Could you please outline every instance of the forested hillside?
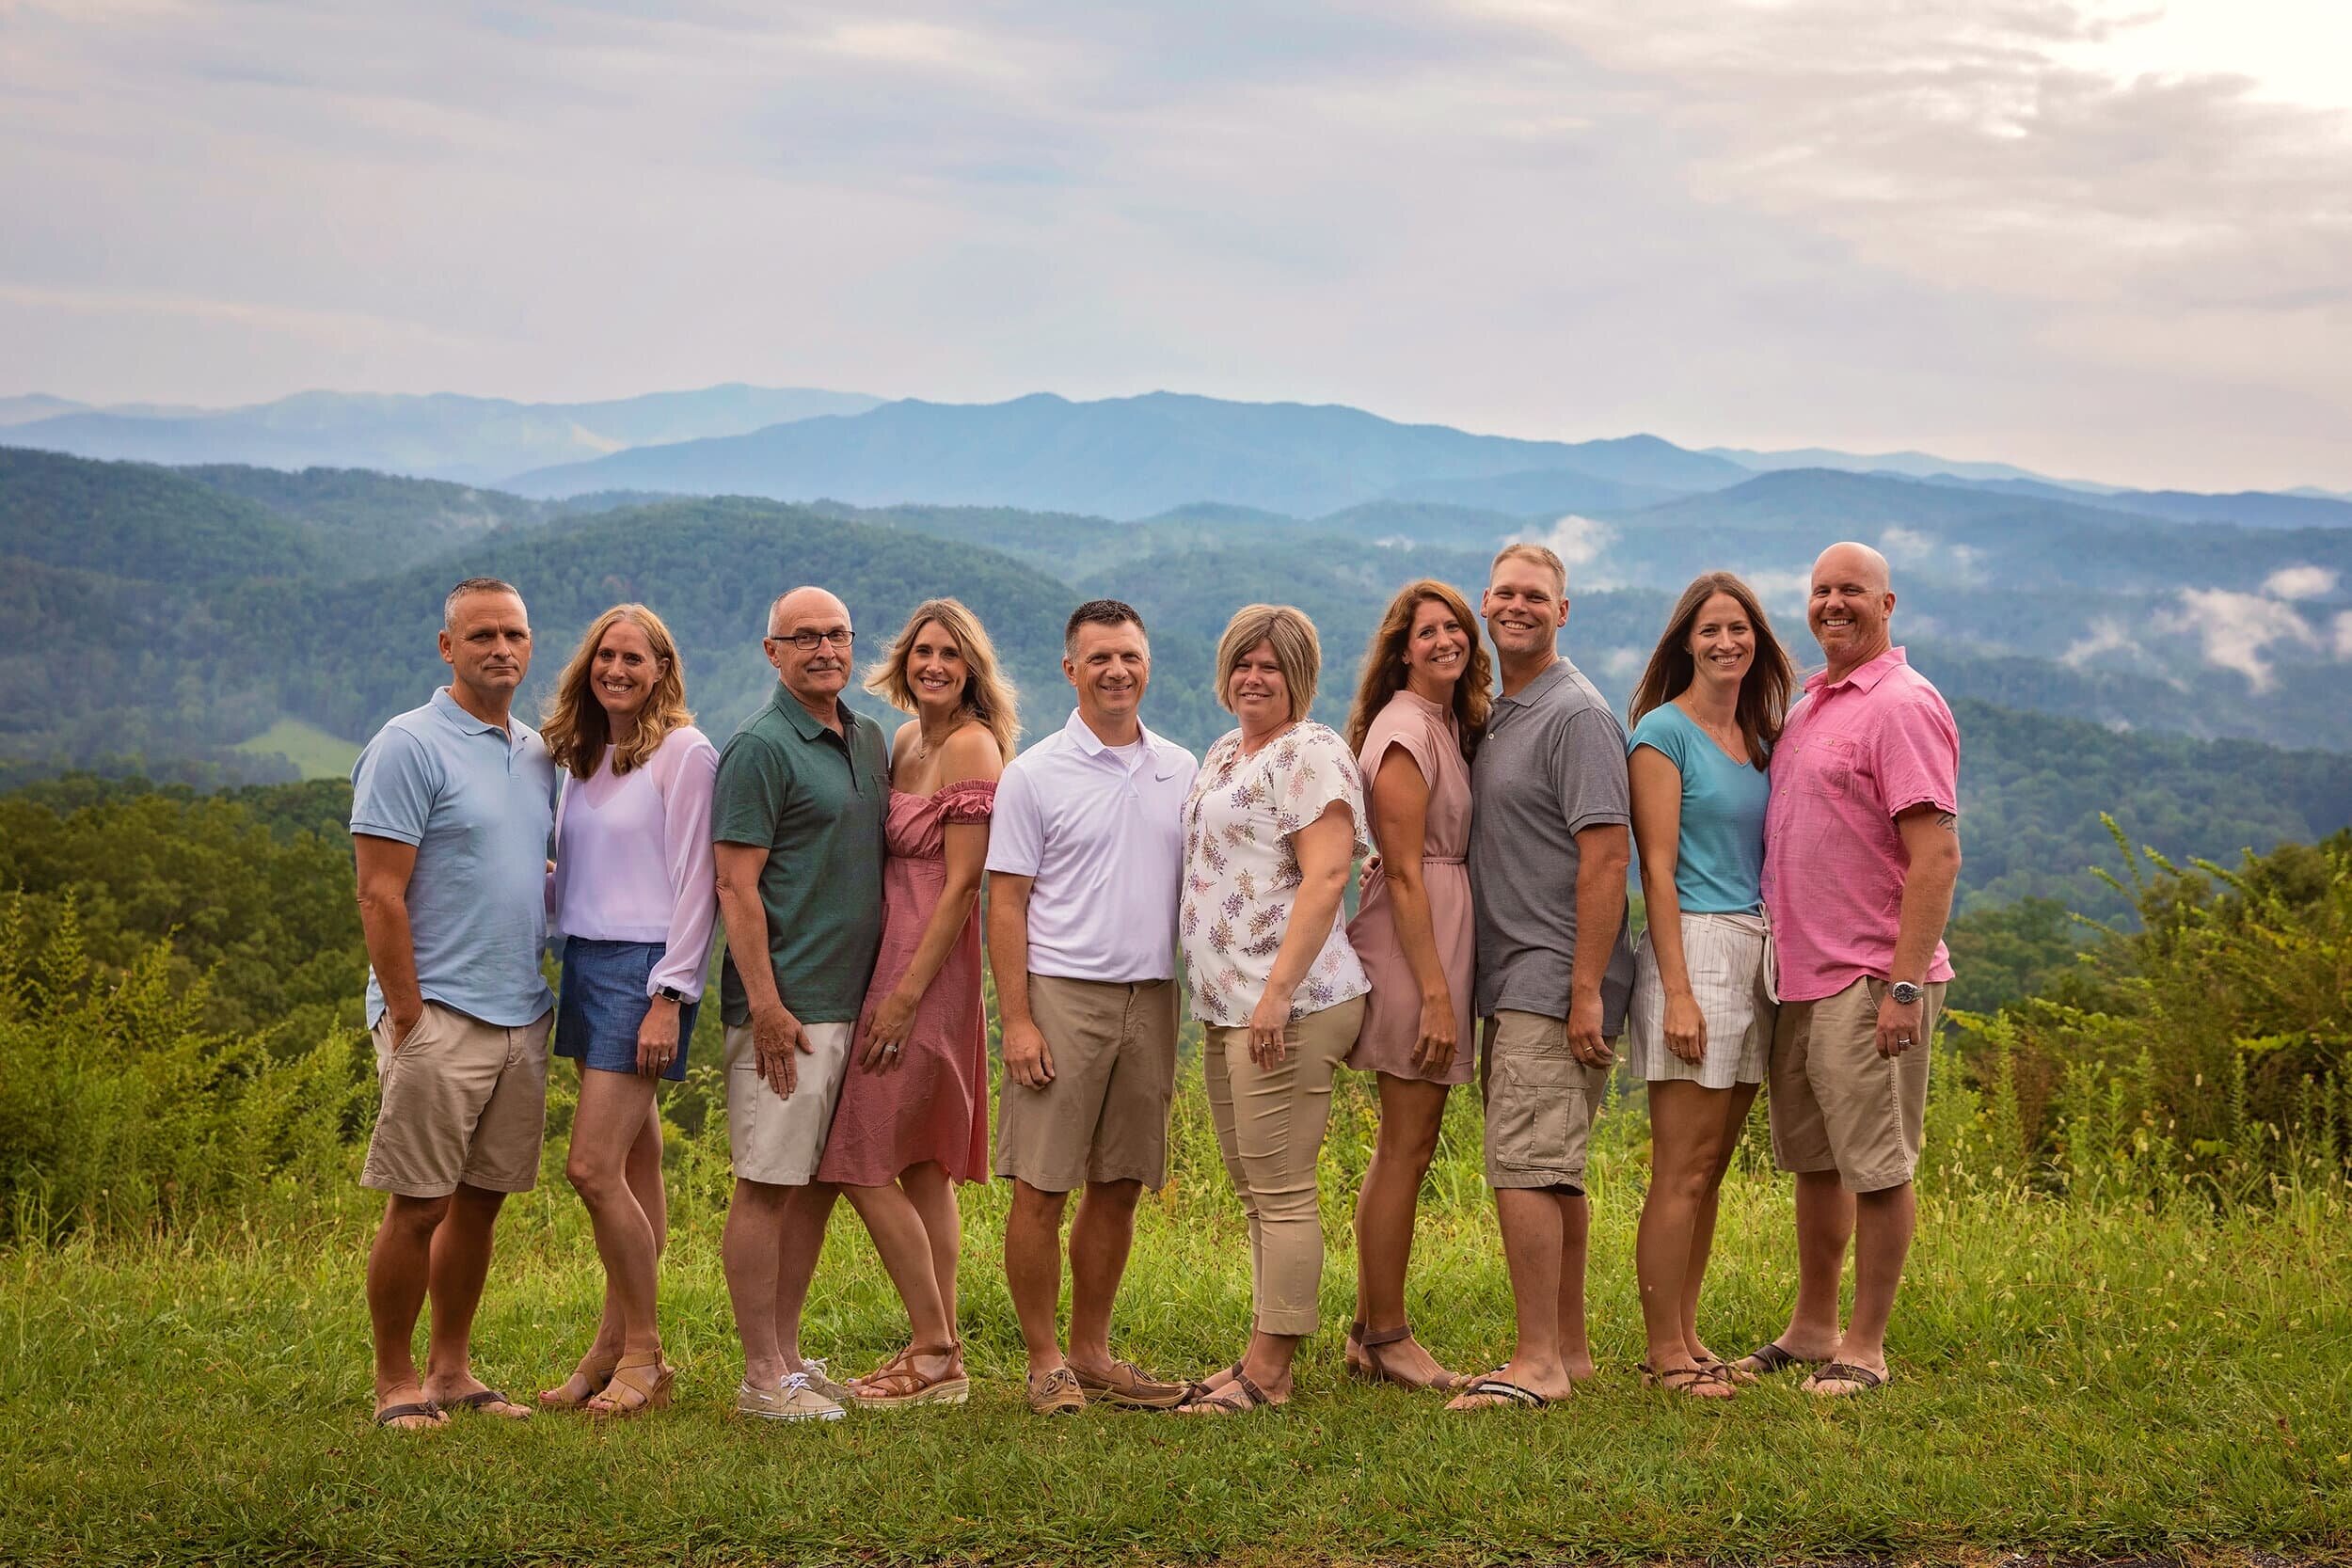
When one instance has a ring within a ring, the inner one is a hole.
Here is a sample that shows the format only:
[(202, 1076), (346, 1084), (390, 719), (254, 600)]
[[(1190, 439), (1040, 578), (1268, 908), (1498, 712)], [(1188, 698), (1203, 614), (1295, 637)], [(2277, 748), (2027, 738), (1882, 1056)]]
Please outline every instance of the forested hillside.
[[(1107, 594), (1137, 604), (1152, 626), (1156, 661), (1149, 721), (1198, 749), (1228, 725), (1207, 684), (1213, 643), (1232, 608), (1254, 599), (1299, 603), (1322, 627), (1327, 658), (1318, 716), (1342, 721), (1369, 629), (1396, 584), (1424, 574), (1475, 587), (1508, 518), (1426, 503), (1382, 502), (1315, 523), (1230, 506), (1187, 506), (1143, 524), (973, 507), (800, 507), (746, 499), (667, 499), (569, 517), (556, 506), (449, 485), (343, 471), (174, 470), (0, 452), (0, 510), (9, 545), (0, 579), (0, 784), (76, 768), (145, 772), (201, 784), (292, 776), (283, 761), (233, 749), (287, 722), (356, 743), (443, 678), (433, 646), (441, 595), (457, 577), (489, 572), (524, 587), (540, 643), (521, 709), (533, 714), (581, 627), (611, 602), (638, 597), (660, 610), (680, 638), (695, 707), (723, 735), (763, 699), (772, 678), (756, 643), (765, 605), (786, 586), (818, 580), (845, 594), (872, 658), (914, 602), (955, 592), (983, 615), (1022, 689), (1031, 736), (1060, 723), (1069, 703), (1057, 664), (1061, 621), (1076, 598)], [(2268, 701), (2248, 704), (2242, 673), (2166, 674), (2003, 650), (2076, 608), (2055, 582), (1976, 585), (1900, 567), (1897, 635), (1963, 712), (1972, 903), (2041, 893), (2116, 908), (2084, 868), (2108, 855), (2100, 811), (2167, 853), (2219, 855), (2326, 833), (2352, 820), (2352, 757), (2169, 735), (2247, 716), (2280, 732), (2352, 743), (2332, 664), (2279, 668)], [(1720, 560), (1745, 535), (1685, 526), (1602, 546), (1579, 562), (1565, 648), (1613, 702), (1622, 703), (1672, 603), (1666, 587), (1591, 587), (1635, 559)], [(1930, 486), (1908, 486), (1961, 508), (2013, 503)], [(1813, 650), (1793, 609), (1780, 627), (1801, 659)], [(1803, 505), (1824, 491), (1803, 474), (1776, 476)]]

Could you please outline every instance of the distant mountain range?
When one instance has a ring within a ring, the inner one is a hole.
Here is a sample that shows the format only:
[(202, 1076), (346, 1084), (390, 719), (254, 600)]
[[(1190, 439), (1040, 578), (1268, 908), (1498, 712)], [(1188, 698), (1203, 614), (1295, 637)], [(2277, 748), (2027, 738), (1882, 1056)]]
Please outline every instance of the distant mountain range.
[(980, 504), (1136, 519), (1208, 503), (1314, 518), (1379, 503), (1408, 503), (1516, 517), (1624, 516), (1676, 499), (1731, 488), (1758, 474), (1804, 469), (1899, 477), (2178, 521), (2223, 521), (2265, 528), (2352, 527), (2352, 499), (2318, 489), (2212, 496), (2053, 480), (2008, 463), (1956, 461), (1918, 451), (1859, 454), (1826, 449), (1692, 451), (1648, 434), (1585, 441), (1524, 440), (1391, 421), (1349, 406), (1241, 403), (1165, 392), (1081, 403), (1041, 393), (993, 404), (955, 404), (808, 389), (726, 386), (598, 403), (532, 404), (443, 394), (419, 397), (312, 392), (245, 408), (212, 410), (130, 404), (95, 409), (40, 394), (0, 399), (0, 425), (9, 444), (87, 456), (167, 463), (353, 468), (489, 485), (543, 500), (591, 493), (733, 494), (866, 505)]
[(219, 410), (85, 407), (37, 395), (0, 402), (0, 421), (10, 443), (84, 456), (175, 464), (232, 463), (284, 468), (351, 467), (466, 482), (497, 480), (527, 468), (577, 460), (640, 446), (747, 432), (813, 416), (862, 412), (882, 401), (864, 394), (731, 385), (594, 403), (535, 404), (449, 394), (383, 395), (313, 391), (255, 405)]

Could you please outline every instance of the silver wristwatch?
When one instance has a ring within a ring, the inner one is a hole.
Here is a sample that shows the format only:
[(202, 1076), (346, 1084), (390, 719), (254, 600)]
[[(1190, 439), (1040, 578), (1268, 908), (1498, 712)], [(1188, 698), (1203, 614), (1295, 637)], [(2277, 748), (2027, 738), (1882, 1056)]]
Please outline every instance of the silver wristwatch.
[(1898, 980), (1891, 983), (1889, 990), (1890, 998), (1899, 1006), (1910, 1006), (1919, 1003), (1924, 995), (1923, 987), (1914, 982)]

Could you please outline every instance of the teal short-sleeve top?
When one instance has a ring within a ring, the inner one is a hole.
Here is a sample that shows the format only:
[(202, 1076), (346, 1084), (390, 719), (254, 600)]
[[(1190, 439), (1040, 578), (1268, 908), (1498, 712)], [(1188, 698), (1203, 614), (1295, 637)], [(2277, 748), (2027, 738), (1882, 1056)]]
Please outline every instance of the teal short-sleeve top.
[(1760, 878), (1763, 860), (1765, 823), (1771, 790), (1770, 772), (1733, 758), (1676, 704), (1666, 703), (1644, 715), (1629, 738), (1628, 753), (1647, 745), (1671, 761), (1681, 775), (1680, 826), (1675, 883), (1680, 906), (1685, 912), (1714, 913), (1756, 912), (1761, 909)]

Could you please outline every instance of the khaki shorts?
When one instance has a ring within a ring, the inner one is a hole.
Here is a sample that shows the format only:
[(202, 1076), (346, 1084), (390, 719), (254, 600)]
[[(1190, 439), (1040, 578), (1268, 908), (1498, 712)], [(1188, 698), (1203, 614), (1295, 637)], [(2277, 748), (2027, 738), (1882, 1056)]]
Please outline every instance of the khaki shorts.
[(814, 1180), (849, 1065), (853, 1022), (803, 1023), (813, 1051), (796, 1055), (795, 1090), (787, 1099), (758, 1075), (751, 1025), (727, 1025), (723, 1033), (729, 1142), (733, 1174), (739, 1179), (772, 1185), (804, 1185)]
[(1899, 1186), (1912, 1180), (1919, 1158), (1932, 1041), (1946, 988), (1942, 982), (1926, 984), (1920, 1036), (1913, 1047), (1895, 1058), (1881, 1057), (1875, 1044), (1878, 1011), (1886, 990), (1885, 981), (1865, 977), (1833, 996), (1807, 1003), (1784, 1002), (1779, 1011), (1769, 1074), (1768, 1109), (1775, 1162), (1782, 1170), (1803, 1173), (1836, 1170), (1847, 1189), (1863, 1194)]
[(408, 1197), (447, 1197), (461, 1184), (499, 1193), (529, 1192), (536, 1183), (543, 1138), (551, 1010), (527, 1025), (510, 1027), (491, 1024), (431, 1001), (396, 1052), (389, 1012), (371, 1031), (382, 1089), (381, 1105), (363, 1165), (362, 1186)]
[(1135, 1180), (1156, 1191), (1167, 1180), (1169, 1114), (1174, 1085), (1179, 1008), (1178, 984), (1172, 979), (1130, 983), (1089, 981), (1034, 974), (1028, 976), (1030, 1011), (1050, 1051), (1055, 1076), (1041, 1090), (1025, 1087), (1005, 1077), (999, 1099), (996, 1176), (1020, 1180), (1038, 1191), (1064, 1193), (1092, 1182)]
[(1485, 1162), (1486, 1182), (1496, 1189), (1583, 1189), (1590, 1128), (1603, 1097), (1609, 1069), (1580, 1063), (1569, 1051), (1565, 1020), (1506, 1009), (1486, 1021), (1483, 1082), (1486, 1108)]

